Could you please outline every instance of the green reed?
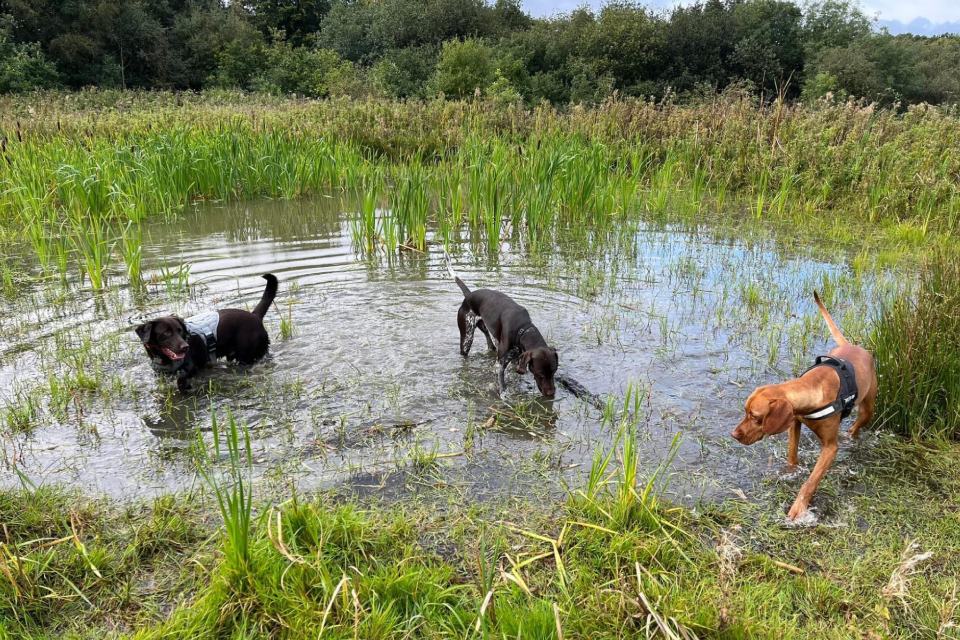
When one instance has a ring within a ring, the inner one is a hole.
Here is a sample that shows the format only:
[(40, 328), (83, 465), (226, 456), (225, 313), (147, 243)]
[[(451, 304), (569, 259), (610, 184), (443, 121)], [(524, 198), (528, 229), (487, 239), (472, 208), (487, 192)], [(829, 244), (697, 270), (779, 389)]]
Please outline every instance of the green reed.
[(960, 266), (955, 255), (940, 254), (931, 258), (924, 267), (915, 295), (900, 295), (886, 300), (870, 338), (879, 374), (878, 421), (886, 427), (900, 434), (918, 439), (939, 438), (960, 439), (960, 315), (956, 312), (960, 305)]

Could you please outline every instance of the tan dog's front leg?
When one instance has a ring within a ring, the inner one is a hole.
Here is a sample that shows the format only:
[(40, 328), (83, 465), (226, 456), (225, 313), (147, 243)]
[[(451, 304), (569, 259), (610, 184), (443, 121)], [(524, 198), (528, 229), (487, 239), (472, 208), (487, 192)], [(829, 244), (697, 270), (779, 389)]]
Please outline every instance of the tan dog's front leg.
[(834, 462), (838, 449), (835, 429), (832, 434), (828, 439), (822, 438), (822, 450), (819, 458), (810, 476), (801, 488), (788, 514), (788, 520), (794, 520), (808, 509), (810, 502), (818, 487), (824, 474)]
[(789, 428), (788, 437), (787, 464), (793, 467), (798, 466), (798, 451), (801, 428), (801, 424), (800, 421), (795, 421), (794, 425)]

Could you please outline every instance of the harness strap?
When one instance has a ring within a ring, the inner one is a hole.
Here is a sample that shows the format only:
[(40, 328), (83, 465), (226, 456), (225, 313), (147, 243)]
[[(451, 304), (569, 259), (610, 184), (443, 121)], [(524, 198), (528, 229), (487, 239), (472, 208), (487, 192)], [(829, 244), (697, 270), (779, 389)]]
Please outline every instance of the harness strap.
[(216, 354), (217, 341), (215, 333), (199, 333), (189, 332), (193, 335), (199, 335), (204, 342), (208, 352), (214, 358)]
[(832, 368), (837, 372), (840, 383), (837, 399), (830, 403), (808, 414), (803, 415), (802, 418), (810, 420), (817, 420), (826, 418), (839, 412), (842, 418), (846, 418), (851, 413), (858, 395), (855, 373), (852, 366), (845, 360), (829, 356), (817, 356), (814, 365), (807, 369), (804, 374), (818, 367), (824, 366)]

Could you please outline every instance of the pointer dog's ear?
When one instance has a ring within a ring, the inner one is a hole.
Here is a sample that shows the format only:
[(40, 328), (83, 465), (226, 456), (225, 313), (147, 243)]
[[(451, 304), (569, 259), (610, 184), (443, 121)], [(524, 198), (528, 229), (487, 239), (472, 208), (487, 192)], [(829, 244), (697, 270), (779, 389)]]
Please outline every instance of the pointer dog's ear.
[(517, 371), (519, 374), (523, 374), (527, 373), (529, 363), (530, 363), (533, 357), (533, 353), (531, 351), (527, 351), (522, 353), (519, 359), (517, 367)]

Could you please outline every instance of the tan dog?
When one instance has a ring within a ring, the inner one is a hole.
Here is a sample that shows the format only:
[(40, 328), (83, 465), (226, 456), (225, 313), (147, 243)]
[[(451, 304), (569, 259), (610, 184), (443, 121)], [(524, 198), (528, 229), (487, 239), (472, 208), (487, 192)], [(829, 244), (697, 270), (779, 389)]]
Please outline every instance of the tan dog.
[(855, 438), (859, 431), (873, 417), (877, 388), (877, 381), (873, 355), (864, 348), (850, 344), (842, 334), (815, 291), (814, 298), (838, 346), (830, 352), (826, 362), (817, 364), (798, 378), (781, 383), (757, 387), (746, 402), (745, 418), (730, 434), (742, 444), (750, 445), (767, 436), (789, 431), (787, 462), (796, 466), (801, 424), (805, 424), (818, 436), (822, 447), (820, 456), (809, 478), (803, 485), (788, 514), (788, 519), (793, 520), (807, 511), (810, 502), (823, 476), (836, 457), (839, 428), (843, 417), (855, 406), (858, 414), (849, 434)]

